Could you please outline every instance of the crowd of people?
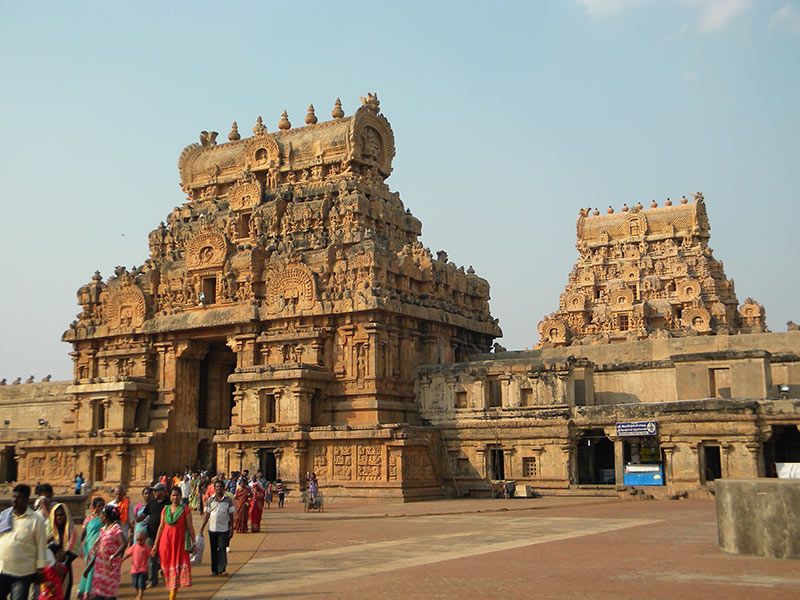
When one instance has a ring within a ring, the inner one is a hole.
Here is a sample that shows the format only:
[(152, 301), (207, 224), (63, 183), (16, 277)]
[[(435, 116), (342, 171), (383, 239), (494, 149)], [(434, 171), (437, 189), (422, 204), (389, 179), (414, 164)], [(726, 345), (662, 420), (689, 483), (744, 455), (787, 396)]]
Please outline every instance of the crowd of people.
[[(71, 600), (74, 580), (77, 575), (77, 599), (82, 600), (109, 600), (118, 597), (124, 563), (129, 559), (131, 579), (138, 600), (142, 600), (146, 589), (158, 586), (161, 577), (171, 600), (176, 599), (179, 588), (191, 586), (191, 560), (201, 560), (204, 543), (203, 533), (208, 529), (211, 569), (213, 576), (227, 577), (227, 553), (234, 533), (261, 532), (262, 511), (269, 508), (276, 495), (279, 509), (284, 507), (285, 489), (281, 479), (266, 481), (260, 471), (251, 477), (248, 471), (234, 472), (227, 479), (223, 473), (191, 472), (187, 469), (183, 475), (162, 473), (141, 491), (141, 499), (135, 505), (123, 485), (115, 487), (108, 502), (99, 496), (93, 498), (78, 533), (67, 504), (55, 502), (52, 485), (45, 483), (35, 486), (36, 499), (31, 508), (31, 487), (20, 483), (13, 488), (12, 506), (0, 513), (0, 600)], [(75, 494), (85, 492), (88, 483), (80, 472), (75, 477)], [(195, 535), (192, 511), (203, 514), (199, 535)], [(80, 555), (86, 564), (82, 572), (73, 573), (73, 563)], [(316, 494), (316, 480), (314, 476), (313, 489)]]

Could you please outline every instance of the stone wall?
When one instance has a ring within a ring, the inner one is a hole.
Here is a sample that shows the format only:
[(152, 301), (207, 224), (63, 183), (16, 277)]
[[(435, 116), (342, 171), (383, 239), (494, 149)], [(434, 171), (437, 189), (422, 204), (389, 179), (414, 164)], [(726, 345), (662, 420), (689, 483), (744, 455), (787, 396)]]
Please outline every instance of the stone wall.
[[(24, 384), (0, 386), (0, 410), (2, 414), (0, 421), (0, 439), (16, 439), (17, 435), (30, 430), (59, 429), (63, 421), (69, 415), (70, 399), (66, 389), (72, 384), (68, 381), (55, 381)], [(48, 426), (43, 426), (38, 423), (40, 418), (47, 421)], [(5, 421), (10, 421), (6, 427)]]
[(720, 548), (726, 552), (775, 558), (800, 558), (800, 523), (796, 517), (800, 512), (800, 480), (761, 479), (757, 480), (731, 480), (720, 480), (716, 486), (717, 519)]

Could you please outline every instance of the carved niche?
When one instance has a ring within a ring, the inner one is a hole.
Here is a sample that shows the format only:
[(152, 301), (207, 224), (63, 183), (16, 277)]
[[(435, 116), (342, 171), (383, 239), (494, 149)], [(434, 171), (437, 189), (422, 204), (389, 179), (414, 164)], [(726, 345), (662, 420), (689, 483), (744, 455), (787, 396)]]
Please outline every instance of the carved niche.
[(567, 311), (574, 312), (572, 311), (581, 312), (586, 309), (587, 298), (583, 293), (579, 292), (574, 292), (569, 294), (567, 298), (567, 305), (566, 307)]
[(252, 182), (240, 181), (233, 184), (230, 189), (228, 197), (229, 205), (231, 209), (236, 211), (249, 209), (259, 204), (261, 199), (261, 188), (258, 182)]
[(689, 280), (678, 284), (678, 299), (682, 301), (687, 302), (699, 297), (701, 288), (700, 283), (694, 280)]
[(571, 333), (565, 321), (559, 318), (550, 318), (542, 321), (539, 325), (539, 332), (542, 340), (555, 344), (568, 345), (571, 340)]
[(610, 292), (609, 298), (612, 310), (617, 311), (623, 311), (630, 310), (632, 307), (634, 299), (634, 294), (632, 290), (626, 287), (619, 287)]
[(226, 257), (227, 249), (227, 244), (223, 235), (217, 231), (206, 230), (196, 233), (188, 242), (186, 248), (186, 261), (188, 269), (201, 269), (219, 267), (223, 265)]
[(697, 307), (684, 310), (682, 314), (682, 319), (685, 326), (690, 327), (700, 332), (706, 332), (710, 331), (710, 322), (711, 318), (709, 312), (704, 308)]
[(316, 286), (312, 272), (304, 264), (290, 264), (283, 271), (271, 273), (268, 279), (266, 293), (267, 304), (273, 312), (279, 312), (288, 307), (292, 310), (307, 310), (312, 308), (316, 301)]
[(253, 170), (262, 170), (279, 167), (280, 162), (280, 150), (278, 145), (274, 138), (270, 135), (261, 135), (249, 139), (244, 158), (245, 162), (250, 165)]
[(629, 237), (637, 237), (645, 235), (647, 228), (647, 222), (645, 216), (638, 212), (629, 214), (626, 225), (626, 232)]
[(391, 162), (395, 153), (394, 136), (388, 122), (382, 115), (377, 114), (377, 109), (366, 104), (357, 110), (351, 123), (350, 139), (354, 149), (354, 158), (361, 163), (377, 166), (379, 171), (385, 176), (389, 175), (392, 169)]
[(109, 328), (113, 330), (122, 327), (140, 327), (146, 319), (146, 304), (143, 292), (134, 284), (128, 284), (112, 290), (108, 291), (105, 297), (105, 306), (104, 310)]

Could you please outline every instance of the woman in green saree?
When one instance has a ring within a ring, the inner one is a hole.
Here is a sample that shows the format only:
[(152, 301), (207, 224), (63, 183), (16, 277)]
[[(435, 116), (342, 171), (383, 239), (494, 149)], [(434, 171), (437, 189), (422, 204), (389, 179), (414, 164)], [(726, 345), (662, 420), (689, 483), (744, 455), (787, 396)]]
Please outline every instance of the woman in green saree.
[[(102, 525), (100, 518), (100, 513), (103, 509), (105, 502), (101, 497), (95, 497), (92, 502), (92, 512), (86, 516), (83, 522), (83, 530), (81, 536), (82, 544), (81, 548), (84, 559), (88, 560), (90, 552), (96, 541), (101, 529)], [(88, 598), (92, 583), (93, 569), (88, 571), (88, 575), (84, 574), (80, 580), (78, 587), (78, 598), (83, 599)]]

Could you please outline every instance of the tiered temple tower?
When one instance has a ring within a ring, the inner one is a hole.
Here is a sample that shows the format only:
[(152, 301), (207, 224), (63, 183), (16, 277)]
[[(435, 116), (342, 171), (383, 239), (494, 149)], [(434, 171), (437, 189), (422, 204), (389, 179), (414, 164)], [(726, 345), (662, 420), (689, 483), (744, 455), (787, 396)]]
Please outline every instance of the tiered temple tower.
[(733, 280), (727, 280), (721, 262), (716, 260), (708, 244), (710, 228), (702, 193), (698, 192), (690, 202), (685, 196), (675, 205), (668, 199), (665, 206), (659, 208), (654, 201), (647, 210), (641, 204), (629, 209), (626, 204), (618, 214), (610, 206), (606, 215), (601, 216), (597, 210), (581, 209), (576, 227), (579, 258), (570, 275), (566, 290), (561, 296), (558, 310), (543, 319), (539, 325), (540, 347), (567, 346), (571, 344), (595, 344), (661, 337), (766, 331), (764, 307), (749, 298), (738, 310)]
[(394, 136), (375, 95), (368, 94), (355, 114), (346, 118), (337, 99), (331, 121), (319, 123), (311, 105), (302, 127), (292, 127), (285, 112), (275, 133), (268, 133), (260, 117), (250, 138), (242, 139), (235, 123), (226, 143), (217, 145), (215, 132), (201, 134), (201, 144), (188, 145), (179, 158), (181, 185), (188, 199), (149, 235), (150, 257), (131, 272), (121, 267), (105, 282), (99, 274), (77, 292), (82, 311), (63, 338), (73, 344), (74, 378), (71, 413), (62, 427), (59, 446), (32, 440), (20, 450), (23, 479), (69, 480), (80, 470), (94, 482), (145, 483), (159, 471), (175, 471), (189, 465), (226, 471), (263, 469), (268, 478), (281, 477), (290, 484), (304, 481), (306, 471), (315, 471), (324, 486), (343, 495), (415, 498), (440, 492), (434, 431), (419, 424), (413, 377), (417, 365), (464, 361), (470, 353), (488, 350), (500, 330), (489, 312), (489, 284), (471, 269), (457, 268), (442, 251), (435, 257), (418, 241), (422, 225), (385, 184), (395, 152)]

